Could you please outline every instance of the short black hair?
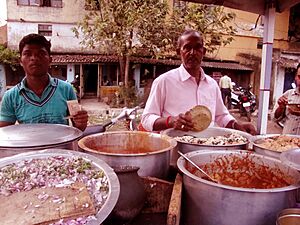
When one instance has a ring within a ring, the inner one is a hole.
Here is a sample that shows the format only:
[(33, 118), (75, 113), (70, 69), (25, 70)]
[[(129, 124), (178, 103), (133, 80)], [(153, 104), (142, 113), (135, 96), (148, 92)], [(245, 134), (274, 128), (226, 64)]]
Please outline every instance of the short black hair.
[(188, 29), (184, 31), (179, 37), (177, 41), (177, 45), (176, 48), (178, 51), (181, 47), (181, 44), (183, 36), (189, 35), (191, 34), (195, 34), (199, 35), (202, 39), (203, 41), (203, 37), (201, 33), (195, 30), (191, 29)]
[(49, 41), (43, 36), (39, 34), (33, 33), (27, 35), (22, 38), (19, 44), (19, 51), (21, 56), (24, 47), (28, 44), (34, 44), (39, 45), (43, 47), (47, 50), (48, 54), (50, 55), (51, 42)]
[(296, 70), (297, 72), (300, 67), (300, 62), (297, 66)]

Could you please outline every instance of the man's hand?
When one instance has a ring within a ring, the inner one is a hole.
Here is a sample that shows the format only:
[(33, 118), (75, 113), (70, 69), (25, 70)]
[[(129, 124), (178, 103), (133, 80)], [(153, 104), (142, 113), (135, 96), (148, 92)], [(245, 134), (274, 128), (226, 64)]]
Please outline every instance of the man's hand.
[(275, 119), (277, 119), (283, 116), (285, 112), (286, 106), (288, 103), (288, 98), (285, 96), (281, 96), (278, 100), (277, 102), (278, 106), (275, 111), (274, 115)]
[(193, 125), (191, 115), (188, 113), (184, 114), (182, 113), (177, 116), (172, 118), (172, 125), (174, 129), (182, 130), (187, 131), (191, 130), (193, 129)]
[(278, 100), (277, 102), (279, 107), (284, 108), (285, 108), (288, 103), (288, 98), (285, 96), (281, 96)]
[(240, 123), (236, 122), (234, 125), (233, 129), (234, 129), (246, 132), (252, 135), (257, 135), (257, 131), (255, 127), (250, 123)]
[(72, 120), (74, 127), (75, 127), (81, 130), (82, 131), (84, 131), (86, 129), (88, 120), (88, 116), (87, 111), (83, 110), (79, 111), (78, 110), (77, 114), (74, 115)]

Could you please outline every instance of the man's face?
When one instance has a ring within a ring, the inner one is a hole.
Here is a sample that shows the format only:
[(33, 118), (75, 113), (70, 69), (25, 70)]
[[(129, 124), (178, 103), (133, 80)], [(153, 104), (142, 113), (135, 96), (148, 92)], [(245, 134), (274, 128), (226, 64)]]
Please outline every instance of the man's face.
[(192, 69), (196, 69), (200, 68), (201, 63), (204, 55), (205, 55), (205, 49), (203, 45), (203, 38), (197, 33), (193, 33), (185, 35), (184, 35), (181, 40), (180, 55), (184, 66), (187, 70)]
[(52, 59), (46, 49), (46, 48), (39, 45), (31, 44), (27, 44), (23, 49), (22, 53), (21, 54), (20, 63), (24, 70), (26, 74), (26, 75), (31, 76), (39, 77), (44, 75), (47, 74), (49, 66), (52, 60)]
[(295, 78), (295, 82), (297, 87), (299, 88), (300, 86), (300, 68), (299, 68), (296, 73)]

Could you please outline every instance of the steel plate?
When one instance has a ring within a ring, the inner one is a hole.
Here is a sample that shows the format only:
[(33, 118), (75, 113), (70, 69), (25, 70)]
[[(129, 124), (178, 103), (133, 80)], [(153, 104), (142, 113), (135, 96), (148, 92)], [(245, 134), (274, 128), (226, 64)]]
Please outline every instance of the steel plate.
[(88, 154), (74, 151), (59, 149), (47, 149), (33, 152), (23, 153), (13, 156), (0, 159), (0, 168), (6, 165), (26, 160), (35, 159), (42, 159), (55, 156), (62, 156), (67, 158), (74, 157), (81, 157), (86, 160), (91, 162), (96, 168), (103, 170), (108, 179), (109, 185), (109, 193), (107, 198), (104, 204), (95, 216), (96, 220), (89, 221), (86, 225), (98, 225), (102, 223), (107, 217), (111, 212), (116, 204), (119, 196), (120, 190), (120, 184), (117, 176), (111, 167), (110, 167), (102, 160), (98, 158)]
[(280, 159), (282, 162), (283, 163), (290, 166), (291, 167), (295, 169), (300, 170), (300, 149), (294, 149), (286, 151), (282, 153), (281, 152)]
[(57, 124), (21, 124), (15, 125), (0, 128), (0, 148), (26, 148), (45, 147), (43, 148), (55, 146), (59, 144), (68, 143), (78, 139), (82, 136), (82, 131), (76, 128), (70, 126)]

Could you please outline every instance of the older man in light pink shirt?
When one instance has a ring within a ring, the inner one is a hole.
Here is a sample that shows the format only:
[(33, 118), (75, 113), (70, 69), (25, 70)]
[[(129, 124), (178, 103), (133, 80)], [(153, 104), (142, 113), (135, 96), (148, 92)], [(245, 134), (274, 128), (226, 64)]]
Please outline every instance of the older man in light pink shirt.
[(143, 127), (147, 130), (152, 131), (154, 122), (159, 118), (162, 117), (174, 116), (187, 111), (197, 105), (203, 105), (209, 108), (212, 114), (212, 120), (211, 127), (216, 123), (221, 127), (225, 127), (229, 121), (234, 120), (234, 117), (230, 115), (226, 107), (224, 106), (217, 82), (209, 76), (204, 74), (203, 70), (201, 68), (201, 76), (199, 86), (196, 82), (195, 78), (190, 75), (185, 69), (182, 64), (180, 67), (172, 70), (160, 76), (153, 82), (150, 94), (143, 114), (142, 121)]
[(203, 45), (203, 38), (197, 31), (191, 30), (187, 30), (178, 39), (177, 53), (181, 56), (182, 64), (179, 68), (174, 69), (162, 75), (155, 79), (152, 85), (150, 94), (145, 107), (142, 118), (142, 126), (149, 131), (158, 131), (170, 128), (180, 129), (187, 131), (193, 129), (193, 124), (190, 115), (185, 113), (196, 105), (203, 105), (208, 107), (212, 114), (212, 127), (215, 123), (219, 126), (241, 130), (252, 134), (256, 134), (256, 129), (250, 123), (238, 123), (229, 113), (223, 103), (220, 90), (217, 82), (207, 75), (205, 75), (201, 67), (202, 60), (205, 53), (205, 49)]

